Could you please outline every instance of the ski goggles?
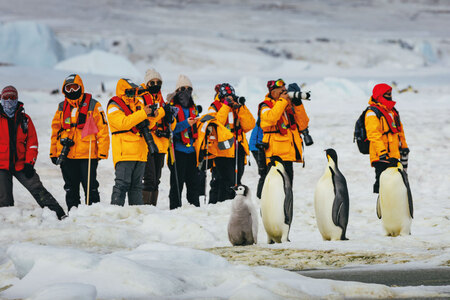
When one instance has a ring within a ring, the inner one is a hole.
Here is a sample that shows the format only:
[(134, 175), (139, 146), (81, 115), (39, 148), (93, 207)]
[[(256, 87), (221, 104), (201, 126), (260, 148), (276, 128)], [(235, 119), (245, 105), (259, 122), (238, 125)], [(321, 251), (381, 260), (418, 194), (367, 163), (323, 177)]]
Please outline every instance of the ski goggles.
[(16, 95), (15, 95), (11, 93), (4, 93), (1, 97), (1, 99), (6, 100), (17, 100)]
[(162, 85), (162, 81), (158, 80), (154, 80), (156, 81), (149, 81), (147, 84), (147, 86), (160, 86)]
[(81, 88), (80, 85), (79, 85), (75, 83), (69, 83), (71, 84), (66, 84), (64, 88), (65, 92), (68, 93), (75, 92), (79, 90)]
[(276, 88), (280, 88), (285, 86), (285, 82), (281, 79), (277, 79), (279, 80), (274, 80), (268, 81), (267, 86), (269, 90), (270, 91)]
[(187, 87), (183, 86), (179, 88), (178, 88), (177, 92), (182, 91), (186, 91), (184, 90), (191, 91), (194, 89), (191, 87)]

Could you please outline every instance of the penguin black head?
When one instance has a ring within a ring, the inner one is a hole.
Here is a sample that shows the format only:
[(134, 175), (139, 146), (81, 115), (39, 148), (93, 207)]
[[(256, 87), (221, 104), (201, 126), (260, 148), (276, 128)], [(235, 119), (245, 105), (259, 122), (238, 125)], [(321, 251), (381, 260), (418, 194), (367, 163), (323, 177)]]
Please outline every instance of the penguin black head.
[(331, 148), (325, 150), (327, 158), (329, 157), (333, 160), (336, 165), (338, 164), (338, 159), (337, 154), (335, 150)]
[(275, 166), (276, 164), (276, 162), (278, 162), (284, 165), (283, 162), (283, 160), (278, 156), (272, 156), (271, 158), (270, 156), (270, 161), (268, 165), (269, 169), (271, 166)]
[(249, 192), (249, 188), (245, 185), (238, 185), (231, 188), (235, 191), (236, 195), (240, 195), (247, 196), (248, 192)]

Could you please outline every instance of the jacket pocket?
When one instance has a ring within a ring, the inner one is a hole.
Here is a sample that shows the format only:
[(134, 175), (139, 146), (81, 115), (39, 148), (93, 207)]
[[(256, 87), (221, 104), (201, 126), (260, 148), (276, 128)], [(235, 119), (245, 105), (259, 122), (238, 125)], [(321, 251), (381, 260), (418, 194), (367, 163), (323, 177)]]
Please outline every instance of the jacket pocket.
[(272, 138), (272, 151), (274, 156), (280, 156), (280, 157), (288, 155), (291, 151), (291, 148), (294, 147), (294, 146), (291, 140), (288, 136), (288, 134), (283, 136), (284, 135), (275, 134)]
[(141, 137), (135, 136), (129, 136), (129, 134), (125, 134), (121, 139), (121, 152), (123, 156), (128, 156), (139, 157), (142, 151), (141, 143), (140, 141)]

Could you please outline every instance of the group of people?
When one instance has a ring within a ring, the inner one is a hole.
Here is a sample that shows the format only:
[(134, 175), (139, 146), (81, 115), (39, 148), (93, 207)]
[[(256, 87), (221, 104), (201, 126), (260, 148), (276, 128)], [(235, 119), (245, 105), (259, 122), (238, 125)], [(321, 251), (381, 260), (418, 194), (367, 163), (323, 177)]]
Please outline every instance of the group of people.
[[(62, 88), (64, 99), (59, 105), (52, 121), (50, 156), (52, 163), (60, 166), (64, 182), (65, 197), (68, 210), (80, 204), (80, 183), (83, 188), (87, 204), (100, 202), (97, 177), (97, 168), (99, 161), (108, 158), (111, 137), (112, 153), (115, 172), (115, 181), (111, 197), (111, 204), (124, 206), (127, 195), (129, 205), (157, 205), (161, 172), (166, 160), (170, 171), (170, 188), (169, 197), (170, 209), (181, 207), (182, 187), (186, 186), (188, 203), (199, 207), (199, 196), (206, 194), (205, 181), (207, 170), (212, 173), (208, 203), (216, 203), (235, 197), (232, 187), (241, 183), (248, 154), (252, 153), (258, 165), (259, 181), (256, 195), (260, 198), (268, 163), (272, 157), (280, 157), (292, 183), (294, 162), (303, 162), (303, 147), (313, 143), (308, 130), (309, 119), (302, 101), (309, 98), (309, 93), (302, 93), (297, 84), (286, 85), (282, 79), (267, 81), (268, 92), (258, 108), (257, 121), (245, 104), (245, 98), (237, 96), (233, 87), (229, 83), (216, 84), (215, 97), (206, 114), (200, 115), (202, 107), (195, 104), (192, 96), (193, 88), (191, 80), (185, 75), (179, 75), (174, 92), (168, 94), (165, 101), (161, 93), (162, 77), (155, 69), (148, 69), (145, 75), (143, 84), (138, 85), (127, 79), (119, 79), (116, 88), (116, 95), (109, 100), (105, 112), (100, 103), (85, 91), (81, 77), (74, 73), (65, 79)], [(0, 112), (0, 207), (14, 205), (12, 189), (12, 176), (16, 177), (30, 192), (41, 207), (47, 207), (55, 212), (60, 220), (68, 216), (52, 195), (44, 188), (34, 168), (38, 151), (37, 134), (30, 117), (24, 112), (23, 103), (18, 101), (18, 91), (12, 86), (7, 86), (2, 90)], [(378, 107), (383, 113), (380, 117), (369, 109), (365, 117), (367, 137), (370, 141), (370, 161), (376, 172), (376, 181), (373, 192), (378, 192), (379, 176), (384, 169), (409, 151), (401, 124), (391, 96), (391, 89), (386, 83), (375, 86), (369, 105)], [(252, 131), (249, 143), (246, 137), (248, 131)]]

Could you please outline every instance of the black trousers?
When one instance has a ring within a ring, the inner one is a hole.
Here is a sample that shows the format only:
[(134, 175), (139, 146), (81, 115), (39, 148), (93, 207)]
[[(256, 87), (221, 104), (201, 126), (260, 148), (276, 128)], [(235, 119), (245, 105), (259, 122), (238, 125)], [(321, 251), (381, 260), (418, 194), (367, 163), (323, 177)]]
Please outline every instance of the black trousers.
[(222, 202), (228, 199), (233, 199), (236, 193), (230, 188), (237, 184), (241, 184), (241, 180), (244, 172), (245, 164), (245, 152), (243, 147), (239, 144), (238, 150), (237, 167), (237, 183), (236, 180), (236, 158), (218, 157), (214, 158), (215, 166), (212, 170), (212, 179), (210, 184), (211, 188), (210, 191), (209, 203), (213, 204), (218, 202)]
[(7, 170), (0, 170), (0, 207), (14, 206), (13, 189), (13, 176), (29, 191), (40, 207), (47, 207), (51, 210), (55, 212), (59, 220), (60, 218), (66, 215), (63, 209), (56, 200), (43, 186), (37, 173), (36, 173), (30, 178), (26, 177), (23, 171), (16, 172), (12, 173)]
[(113, 190), (111, 198), (111, 204), (116, 205), (124, 206), (125, 202), (126, 195), (128, 194), (128, 201), (129, 205), (143, 205), (142, 184), (142, 180), (145, 168), (145, 162), (137, 161), (118, 161), (115, 166), (115, 185), (113, 186)]
[[(77, 207), (80, 203), (80, 182), (82, 186), (85, 196), (85, 202), (86, 204), (88, 173), (88, 159), (67, 159), (62, 163), (61, 168), (64, 181), (64, 188), (66, 192), (66, 203), (69, 211), (73, 206)], [(98, 159), (91, 159), (91, 166), (89, 200), (89, 204), (100, 202), (100, 198), (98, 190), (99, 184), (96, 178), (97, 174)]]
[(379, 193), (379, 181), (381, 173), (389, 167), (391, 166), (387, 163), (377, 162), (375, 162), (372, 164), (375, 169), (375, 182), (373, 186), (373, 193)]
[(143, 191), (157, 191), (159, 186), (162, 170), (164, 163), (165, 153), (157, 153), (151, 154), (149, 150), (143, 178)]
[(199, 171), (197, 167), (196, 153), (186, 153), (179, 151), (174, 151), (175, 155), (175, 163), (173, 164), (169, 161), (170, 177), (170, 190), (169, 195), (170, 205), (170, 209), (175, 209), (182, 206), (181, 196), (184, 184), (186, 184), (187, 194), (187, 199), (189, 203), (198, 207), (200, 206), (199, 201), (199, 196), (201, 188), (200, 186), (201, 180)]
[(258, 182), (257, 191), (257, 196), (260, 200), (261, 196), (262, 190), (267, 172), (267, 167), (265, 154), (264, 150), (258, 150), (256, 151), (252, 151), (252, 153), (257, 163), (258, 167), (258, 173), (260, 177)]

